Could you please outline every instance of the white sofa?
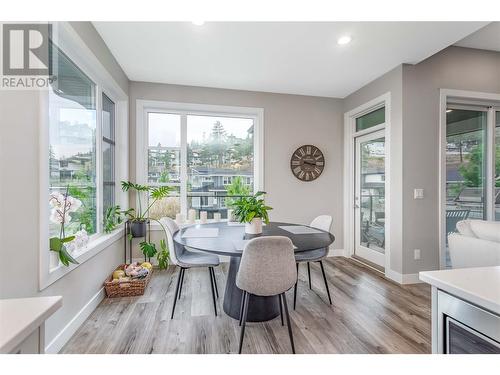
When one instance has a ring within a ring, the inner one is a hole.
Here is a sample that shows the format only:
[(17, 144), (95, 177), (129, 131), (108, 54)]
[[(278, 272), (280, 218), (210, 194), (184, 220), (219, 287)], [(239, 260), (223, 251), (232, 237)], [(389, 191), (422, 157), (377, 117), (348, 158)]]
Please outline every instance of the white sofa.
[(476, 220), (464, 220), (458, 222), (456, 226), (458, 233), (451, 233), (448, 237), (448, 242), (452, 268), (484, 267), (487, 266), (500, 266), (500, 222)]

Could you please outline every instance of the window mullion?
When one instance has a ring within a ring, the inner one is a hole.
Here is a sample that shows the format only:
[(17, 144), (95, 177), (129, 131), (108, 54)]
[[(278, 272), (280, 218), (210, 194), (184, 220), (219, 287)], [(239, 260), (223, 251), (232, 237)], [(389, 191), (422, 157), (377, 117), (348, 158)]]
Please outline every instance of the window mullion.
[(494, 220), (495, 206), (495, 166), (495, 154), (496, 150), (495, 145), (495, 111), (491, 106), (488, 110), (487, 117), (486, 142), (485, 153), (486, 151), (486, 171), (485, 176), (486, 198), (485, 202), (486, 204), (486, 216), (487, 220)]
[(187, 116), (185, 113), (181, 115), (181, 143), (180, 166), (180, 195), (181, 213), (187, 218), (187, 209), (188, 205), (187, 198), (187, 177), (188, 179), (187, 170)]
[(102, 138), (102, 90), (100, 86), (96, 86), (96, 134), (95, 138), (96, 150), (96, 179), (95, 183), (96, 187), (96, 227), (95, 233), (102, 233), (103, 223), (103, 217), (102, 213), (103, 201), (103, 171)]

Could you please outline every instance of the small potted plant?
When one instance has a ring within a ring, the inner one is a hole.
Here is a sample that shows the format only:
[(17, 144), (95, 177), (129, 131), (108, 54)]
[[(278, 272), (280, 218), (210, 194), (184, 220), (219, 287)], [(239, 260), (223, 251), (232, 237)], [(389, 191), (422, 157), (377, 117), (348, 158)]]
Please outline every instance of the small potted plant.
[(72, 218), (70, 214), (77, 212), (82, 205), (81, 201), (73, 197), (68, 194), (69, 188), (68, 186), (65, 193), (55, 192), (51, 193), (49, 199), (49, 203), (52, 208), (50, 219), (52, 222), (60, 225), (59, 236), (54, 236), (49, 239), (49, 246), (52, 254), (57, 254), (57, 259), (51, 262), (51, 267), (56, 267), (60, 262), (65, 266), (69, 266), (71, 263), (78, 264), (71, 254), (73, 252), (87, 244), (88, 238), (87, 232), (82, 228), (73, 235), (67, 236), (65, 232), (65, 226), (70, 222)]
[[(135, 191), (137, 204), (135, 209), (130, 209), (124, 212), (130, 222), (131, 234), (134, 238), (146, 236), (146, 224), (149, 219), (149, 211), (154, 204), (160, 199), (166, 198), (172, 189), (168, 186), (152, 187), (129, 182), (130, 181), (121, 181), (122, 191)], [(145, 194), (149, 194), (150, 202), (148, 206), (143, 211), (142, 199)]]
[(273, 209), (272, 207), (266, 206), (263, 197), (266, 193), (261, 191), (252, 196), (242, 197), (231, 204), (234, 208), (234, 214), (240, 223), (245, 223), (245, 233), (250, 234), (258, 234), (262, 233), (262, 222), (269, 223), (268, 211)]

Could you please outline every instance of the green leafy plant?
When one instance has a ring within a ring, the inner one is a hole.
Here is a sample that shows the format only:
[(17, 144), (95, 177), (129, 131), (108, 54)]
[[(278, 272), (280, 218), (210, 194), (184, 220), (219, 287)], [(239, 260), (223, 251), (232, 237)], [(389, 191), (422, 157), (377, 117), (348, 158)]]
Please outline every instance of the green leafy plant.
[[(136, 198), (137, 204), (135, 209), (131, 209), (124, 212), (130, 221), (145, 221), (149, 219), (148, 215), (151, 208), (157, 201), (166, 197), (171, 192), (172, 188), (168, 186), (153, 187), (134, 183), (127, 181), (121, 181), (122, 190), (125, 192), (132, 191), (136, 191)], [(145, 198), (145, 195), (149, 195), (150, 201), (149, 205), (143, 211), (143, 198)]]
[(241, 223), (249, 223), (255, 218), (261, 218), (267, 225), (269, 222), (269, 218), (268, 211), (273, 209), (269, 206), (266, 207), (263, 196), (267, 193), (260, 191), (255, 194), (255, 195), (247, 197), (243, 197), (237, 200), (233, 203), (234, 211), (235, 215)]
[(141, 250), (145, 257), (149, 258), (154, 257), (157, 253), (156, 245), (155, 244), (151, 242), (144, 241), (139, 244)]
[(108, 207), (105, 213), (104, 222), (104, 229), (106, 233), (110, 233), (118, 226), (123, 223), (125, 219), (134, 209), (130, 209), (123, 211), (119, 205)]
[(167, 247), (166, 243), (164, 239), (163, 238), (160, 242), (160, 246), (161, 250), (159, 252), (157, 256), (158, 265), (159, 269), (165, 269), (168, 267), (169, 263), (169, 251)]
[(226, 187), (227, 194), (226, 203), (227, 207), (232, 207), (234, 203), (235, 198), (228, 198), (233, 196), (237, 197), (246, 196), (250, 195), (251, 191), (251, 187), (243, 183), (241, 176), (233, 177), (231, 184)]

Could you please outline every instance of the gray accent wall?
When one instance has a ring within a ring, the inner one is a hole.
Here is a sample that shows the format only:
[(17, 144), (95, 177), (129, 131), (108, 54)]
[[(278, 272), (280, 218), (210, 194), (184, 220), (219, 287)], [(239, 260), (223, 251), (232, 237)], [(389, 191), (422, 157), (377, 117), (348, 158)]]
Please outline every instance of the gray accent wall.
[(401, 205), (403, 180), (402, 182), (402, 146), (403, 128), (402, 119), (402, 97), (403, 93), (402, 74), (402, 66), (398, 66), (389, 72), (380, 77), (343, 99), (343, 112), (348, 112), (380, 96), (389, 92), (391, 96), (390, 127), (391, 147), (390, 167), (391, 175), (390, 205), (391, 209), (390, 226), (389, 230), (390, 234), (390, 269), (398, 273), (403, 273), (402, 264), (402, 259), (403, 255), (401, 250), (403, 241), (403, 209)]
[[(316, 215), (329, 214), (333, 217), (333, 232), (336, 238), (333, 248), (343, 249), (343, 185), (343, 120), (342, 104), (340, 99), (208, 88), (139, 82), (131, 82), (129, 91), (130, 145), (130, 179), (135, 180), (136, 130), (136, 99), (232, 106), (264, 108), (264, 179), (265, 189), (268, 193), (267, 202), (275, 209), (270, 212), (271, 220), (280, 220), (308, 224)], [(290, 158), (294, 150), (303, 144), (314, 144), (324, 152), (326, 162), (324, 171), (319, 178), (311, 182), (303, 182), (294, 177), (290, 169)]]
[[(347, 112), (387, 92), (391, 93), (391, 216), (390, 236), (391, 240), (391, 270), (403, 274), (415, 274), (423, 270), (439, 269), (439, 113), (440, 89), (452, 89), (496, 93), (500, 93), (500, 52), (457, 47), (452, 46), (415, 65), (402, 65), (380, 77), (343, 99), (343, 111)], [(424, 188), (424, 200), (415, 200), (412, 194), (415, 188)], [(414, 260), (414, 249), (421, 249), (421, 260)]]
[[(403, 200), (402, 204), (404, 212), (403, 229), (403, 273), (415, 273), (419, 271), (439, 268), (439, 204), (438, 200), (439, 188), (439, 111), (440, 89), (452, 89), (495, 93), (500, 94), (500, 52), (457, 47), (450, 47), (415, 65), (403, 65)], [(423, 188), (425, 196), (423, 200), (413, 200), (413, 188)], [(421, 249), (421, 260), (413, 260), (413, 249)]]

